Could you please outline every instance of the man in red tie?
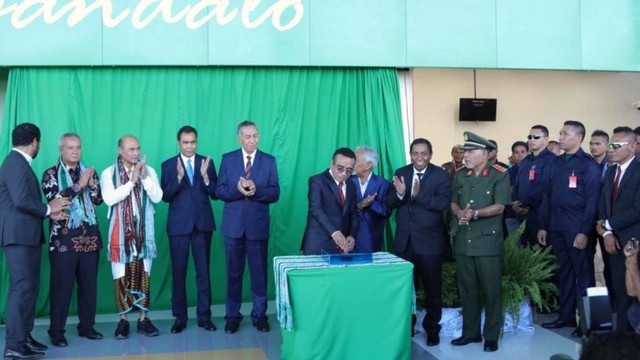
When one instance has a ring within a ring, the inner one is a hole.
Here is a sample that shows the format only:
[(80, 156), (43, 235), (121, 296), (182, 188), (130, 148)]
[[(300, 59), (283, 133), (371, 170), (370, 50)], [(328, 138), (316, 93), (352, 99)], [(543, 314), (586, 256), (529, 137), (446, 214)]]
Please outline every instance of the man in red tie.
[(599, 219), (596, 231), (603, 237), (604, 246), (602, 250), (609, 255), (609, 264), (611, 268), (611, 276), (617, 306), (616, 311), (617, 316), (616, 329), (620, 331), (632, 331), (627, 316), (627, 311), (631, 305), (633, 299), (628, 296), (625, 284), (625, 256), (622, 251), (631, 238), (636, 237), (640, 234), (640, 213), (638, 209), (640, 197), (640, 163), (635, 156), (636, 146), (635, 135), (630, 127), (619, 127), (615, 129), (608, 147), (607, 155), (610, 161), (616, 164), (609, 167), (603, 181), (602, 191), (598, 208)]
[(357, 207), (356, 186), (349, 178), (353, 172), (356, 160), (355, 152), (348, 148), (340, 148), (334, 152), (330, 168), (323, 172), (309, 178), (308, 200), (309, 204), (306, 228), (302, 242), (301, 249), (305, 255), (316, 255), (324, 253), (346, 253), (352, 251), (355, 245), (355, 236), (358, 232), (359, 218)]
[(242, 148), (223, 155), (215, 193), (218, 198), (225, 202), (221, 228), (221, 232), (224, 237), (227, 277), (226, 316), (225, 333), (232, 334), (238, 331), (243, 316), (240, 312), (242, 299), (243, 276), (246, 263), (248, 262), (251, 281), (251, 291), (253, 306), (251, 313), (252, 324), (259, 332), (267, 332), (271, 329), (266, 317), (267, 301), (266, 295), (267, 281), (267, 256), (270, 220), (269, 213), (269, 205), (278, 201), (280, 193), (279, 181), (275, 157), (258, 149), (259, 135), (256, 124), (250, 121), (243, 121), (237, 127), (237, 136)]

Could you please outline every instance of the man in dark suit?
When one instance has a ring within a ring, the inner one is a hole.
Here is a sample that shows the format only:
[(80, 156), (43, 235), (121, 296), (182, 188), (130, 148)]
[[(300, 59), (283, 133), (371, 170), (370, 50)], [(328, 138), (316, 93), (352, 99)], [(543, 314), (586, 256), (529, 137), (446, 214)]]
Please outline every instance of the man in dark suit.
[(266, 294), (267, 280), (267, 255), (270, 220), (269, 205), (279, 200), (280, 190), (276, 161), (274, 157), (257, 149), (259, 141), (258, 129), (252, 121), (242, 121), (237, 128), (237, 136), (242, 148), (223, 155), (215, 195), (225, 202), (223, 213), (221, 232), (224, 237), (227, 275), (226, 323), (225, 333), (236, 333), (243, 317), (240, 311), (242, 296), (242, 284), (245, 262), (248, 261), (251, 281), (251, 292), (253, 303), (251, 317), (253, 325), (261, 332), (268, 332), (270, 329), (266, 314), (267, 302)]
[(439, 344), (440, 321), (442, 313), (442, 256), (445, 246), (445, 228), (443, 213), (451, 204), (451, 185), (448, 173), (441, 168), (430, 163), (433, 152), (431, 143), (422, 137), (413, 141), (410, 147), (411, 163), (396, 170), (386, 202), (390, 209), (397, 209), (396, 218), (395, 250), (397, 255), (415, 265), (415, 279), (423, 283), (426, 296), (426, 315), (422, 323), (427, 335), (427, 346), (434, 346)]
[(354, 248), (359, 226), (359, 215), (357, 210), (356, 185), (349, 178), (353, 171), (356, 160), (356, 154), (349, 148), (339, 148), (333, 153), (330, 169), (309, 178), (308, 203), (308, 211), (307, 222), (301, 246), (304, 255), (318, 255), (324, 253), (342, 253), (351, 252)]
[(198, 326), (208, 331), (215, 331), (216, 327), (211, 320), (211, 308), (210, 255), (212, 234), (216, 227), (210, 200), (215, 198), (215, 189), (217, 178), (215, 167), (210, 157), (206, 158), (196, 153), (197, 141), (197, 130), (190, 126), (184, 126), (178, 130), (177, 138), (180, 154), (170, 158), (162, 163), (161, 185), (164, 201), (169, 203), (169, 210), (167, 222), (167, 232), (169, 236), (173, 278), (172, 295), (172, 314), (176, 318), (170, 332), (179, 334), (186, 326), (188, 316), (187, 311), (186, 277), (190, 246), (196, 273), (197, 297), (197, 316)]
[(23, 123), (15, 127), (11, 135), (13, 148), (0, 167), (0, 245), (5, 256), (10, 277), (10, 285), (7, 302), (4, 359), (35, 359), (43, 357), (47, 347), (33, 339), (30, 333), (34, 327), (35, 304), (39, 288), (39, 281), (41, 258), (41, 245), (44, 241), (42, 220), (47, 217), (54, 220), (62, 220), (68, 218), (64, 211), (68, 206), (69, 200), (65, 198), (53, 199), (48, 205), (41, 202), (40, 184), (31, 167), (32, 160), (36, 158), (40, 147), (40, 129), (31, 123)]
[(356, 153), (355, 174), (351, 178), (357, 189), (356, 193), (357, 207), (360, 214), (360, 223), (355, 245), (354, 252), (358, 253), (377, 252), (382, 250), (385, 220), (389, 217), (390, 211), (386, 204), (386, 196), (390, 183), (385, 179), (372, 173), (374, 168), (377, 164), (378, 160), (378, 154), (374, 149), (368, 146), (361, 146), (356, 148), (355, 155)]
[(637, 146), (635, 136), (632, 129), (626, 126), (616, 128), (609, 144), (607, 153), (609, 161), (617, 164), (609, 167), (605, 177), (599, 203), (599, 219), (597, 227), (598, 233), (603, 237), (604, 249), (609, 256), (612, 283), (616, 296), (617, 330), (624, 331), (632, 330), (627, 317), (627, 312), (632, 302), (632, 298), (627, 295), (625, 280), (625, 256), (622, 250), (631, 238), (640, 238), (640, 162), (635, 156), (635, 151)]

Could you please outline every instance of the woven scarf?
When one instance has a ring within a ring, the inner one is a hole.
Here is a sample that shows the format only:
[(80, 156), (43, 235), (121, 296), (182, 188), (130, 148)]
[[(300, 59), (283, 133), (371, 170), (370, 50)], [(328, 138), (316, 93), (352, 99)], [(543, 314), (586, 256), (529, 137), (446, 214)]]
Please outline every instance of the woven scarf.
[[(113, 262), (126, 263), (133, 261), (134, 257), (139, 259), (154, 258), (157, 254), (153, 231), (148, 231), (147, 226), (147, 216), (153, 216), (153, 209), (148, 206), (148, 197), (141, 183), (142, 179), (139, 179), (129, 195), (122, 201), (114, 205), (110, 210), (110, 215), (111, 219), (109, 233), (109, 260)], [(119, 155), (112, 169), (114, 188), (117, 188), (129, 181), (129, 177)], [(135, 197), (135, 203), (137, 207), (137, 217), (133, 208), (133, 197)], [(149, 225), (153, 226), (153, 222)]]
[[(80, 227), (81, 223), (84, 222), (91, 226), (96, 224), (96, 218), (89, 188), (85, 187), (78, 196), (73, 196), (69, 209), (69, 217), (67, 225), (68, 228), (73, 229)], [(60, 192), (74, 185), (74, 183), (70, 175), (68, 168), (64, 163), (60, 157), (57, 162), (56, 165), (57, 180)], [(79, 174), (81, 177), (86, 168), (81, 162), (78, 163), (79, 170)]]

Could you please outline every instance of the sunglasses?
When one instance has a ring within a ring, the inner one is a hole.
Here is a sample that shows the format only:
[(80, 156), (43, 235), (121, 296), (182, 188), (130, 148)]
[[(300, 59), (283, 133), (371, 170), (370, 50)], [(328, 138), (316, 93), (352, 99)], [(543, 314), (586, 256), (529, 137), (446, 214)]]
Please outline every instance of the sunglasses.
[(540, 135), (528, 135), (527, 138), (529, 140), (535, 139), (537, 140), (542, 138), (546, 136)]
[(353, 168), (347, 167), (341, 166), (343, 165), (334, 164), (334, 165), (336, 169), (337, 173), (346, 173), (350, 174), (353, 172)]
[(615, 150), (619, 149), (623, 146), (630, 143), (631, 142), (611, 142), (608, 144), (608, 148), (611, 149)]

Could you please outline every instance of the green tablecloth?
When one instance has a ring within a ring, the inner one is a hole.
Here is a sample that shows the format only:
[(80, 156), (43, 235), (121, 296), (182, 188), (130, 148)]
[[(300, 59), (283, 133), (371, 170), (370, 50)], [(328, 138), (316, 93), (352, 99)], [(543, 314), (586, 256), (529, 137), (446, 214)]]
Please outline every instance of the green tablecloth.
[(282, 330), (282, 359), (410, 359), (411, 350), (410, 325), (413, 292), (412, 279), (413, 265), (407, 262), (393, 264), (357, 265), (311, 269), (290, 270), (287, 274), (290, 300), (293, 316), (293, 331)]

